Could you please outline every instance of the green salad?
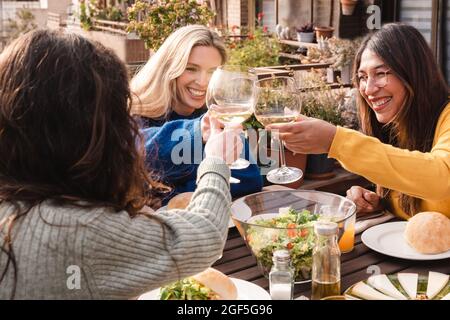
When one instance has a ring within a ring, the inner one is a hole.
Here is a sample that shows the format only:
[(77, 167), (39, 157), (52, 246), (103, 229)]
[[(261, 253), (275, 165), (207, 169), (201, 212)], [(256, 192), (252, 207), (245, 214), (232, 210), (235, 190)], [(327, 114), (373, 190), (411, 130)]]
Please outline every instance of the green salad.
[(217, 300), (217, 295), (211, 290), (192, 278), (186, 278), (168, 285), (161, 288), (160, 293), (160, 300)]
[(295, 280), (300, 281), (310, 279), (312, 266), (312, 252), (314, 244), (314, 237), (313, 226), (318, 217), (307, 210), (298, 211), (291, 208), (280, 208), (280, 212), (275, 218), (256, 220), (252, 222), (255, 225), (248, 227), (247, 240), (249, 245), (256, 257), (258, 262), (267, 276), (273, 264), (272, 257), (274, 251), (280, 249), (286, 249), (290, 251), (292, 265), (295, 270)]

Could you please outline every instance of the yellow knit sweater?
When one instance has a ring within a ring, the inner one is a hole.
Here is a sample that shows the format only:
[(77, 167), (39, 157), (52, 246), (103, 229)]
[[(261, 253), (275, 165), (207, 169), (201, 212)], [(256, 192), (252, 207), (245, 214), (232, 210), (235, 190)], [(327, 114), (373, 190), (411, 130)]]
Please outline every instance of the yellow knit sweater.
[(370, 137), (356, 131), (340, 127), (338, 128), (329, 152), (329, 156), (338, 160), (344, 168), (364, 177), (374, 183), (392, 190), (389, 201), (395, 214), (407, 220), (410, 216), (399, 207), (399, 192), (423, 199), (421, 203), (421, 211), (434, 211), (441, 212), (450, 218), (450, 102), (440, 116), (435, 132), (432, 150), (428, 152), (411, 151), (394, 147), (390, 145), (381, 143), (377, 138)]

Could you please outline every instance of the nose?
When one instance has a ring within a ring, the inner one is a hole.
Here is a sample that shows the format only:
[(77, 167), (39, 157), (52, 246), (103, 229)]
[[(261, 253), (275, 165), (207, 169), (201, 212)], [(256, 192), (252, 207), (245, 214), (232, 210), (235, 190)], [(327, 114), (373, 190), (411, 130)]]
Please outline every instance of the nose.
[(366, 96), (368, 96), (372, 95), (378, 91), (379, 89), (379, 87), (375, 85), (375, 81), (373, 81), (373, 79), (369, 77), (367, 81), (366, 88), (365, 86), (364, 92)]
[(202, 87), (207, 87), (210, 79), (210, 74), (207, 72), (199, 72), (196, 79), (197, 84)]

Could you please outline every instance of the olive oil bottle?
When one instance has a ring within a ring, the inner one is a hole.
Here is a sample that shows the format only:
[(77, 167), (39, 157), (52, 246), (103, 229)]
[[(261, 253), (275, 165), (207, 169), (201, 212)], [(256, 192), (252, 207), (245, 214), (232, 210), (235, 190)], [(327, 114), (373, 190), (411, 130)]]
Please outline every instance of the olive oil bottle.
[(311, 300), (319, 300), (327, 296), (340, 295), (340, 252), (337, 240), (338, 226), (336, 223), (327, 221), (317, 221), (315, 224), (314, 229), (316, 237), (313, 253), (312, 280), (312, 291)]

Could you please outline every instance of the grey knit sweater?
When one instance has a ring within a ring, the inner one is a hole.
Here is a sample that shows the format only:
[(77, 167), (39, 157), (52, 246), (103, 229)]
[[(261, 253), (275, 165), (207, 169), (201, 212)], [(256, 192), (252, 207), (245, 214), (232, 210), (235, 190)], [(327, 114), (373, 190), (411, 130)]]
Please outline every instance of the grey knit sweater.
[[(230, 207), (229, 179), (230, 171), (220, 158), (206, 158), (201, 164), (198, 170), (198, 187), (187, 210), (177, 210), (152, 213), (155, 218), (150, 218), (140, 215), (132, 219), (123, 211), (117, 213), (105, 208), (87, 209), (72, 206), (58, 207), (48, 201), (35, 208), (16, 222), (13, 231), (13, 248), (17, 263), (18, 275), (15, 299), (130, 299), (172, 281), (200, 272), (212, 264), (220, 257), (226, 238)], [(13, 285), (13, 267), (10, 265), (6, 277), (0, 284), (0, 299), (9, 299)], [(14, 211), (12, 205), (3, 203), (0, 207), (0, 222)], [(3, 271), (6, 263), (6, 254), (0, 252), (0, 275)], [(0, 245), (3, 245), (4, 233), (1, 233)]]

